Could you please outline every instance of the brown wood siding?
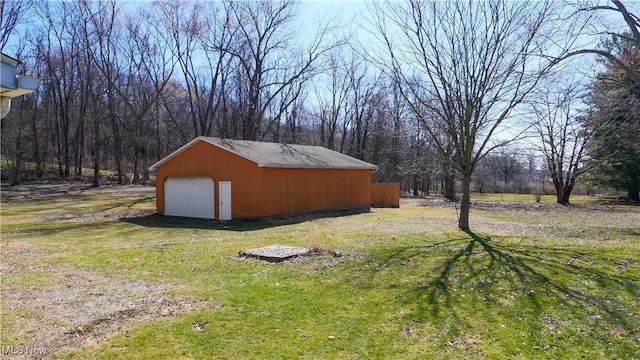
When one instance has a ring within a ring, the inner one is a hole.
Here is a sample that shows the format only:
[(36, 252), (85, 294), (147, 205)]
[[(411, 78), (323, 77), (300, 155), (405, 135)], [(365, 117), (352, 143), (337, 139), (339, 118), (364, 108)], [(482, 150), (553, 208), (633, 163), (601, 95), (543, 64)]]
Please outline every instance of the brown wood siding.
[(400, 204), (399, 205), (400, 195), (400, 183), (373, 183), (371, 186), (371, 199), (373, 207), (391, 207), (398, 208)]
[(261, 180), (263, 173), (263, 168), (258, 168), (256, 163), (202, 141), (195, 144), (161, 165), (156, 170), (156, 204), (158, 212), (164, 213), (164, 182), (167, 177), (211, 177), (215, 182), (216, 219), (219, 215), (217, 202), (219, 198), (218, 181), (232, 181), (232, 215), (237, 216), (260, 217), (263, 212), (260, 194), (262, 189)]
[(271, 216), (322, 210), (347, 208), (367, 206), (371, 206), (371, 187), (372, 171), (368, 169), (298, 169), (276, 168), (264, 168), (264, 181), (262, 185), (263, 203), (265, 204), (263, 216)]
[(156, 204), (158, 212), (164, 213), (164, 182), (169, 177), (211, 177), (215, 183), (215, 218), (219, 217), (218, 201), (219, 197), (219, 181), (231, 181), (232, 193), (232, 217), (251, 217), (255, 218), (323, 210), (371, 206), (371, 191), (372, 169), (317, 169), (295, 168), (259, 168), (256, 163), (205, 142), (201, 140), (157, 167), (156, 172)]

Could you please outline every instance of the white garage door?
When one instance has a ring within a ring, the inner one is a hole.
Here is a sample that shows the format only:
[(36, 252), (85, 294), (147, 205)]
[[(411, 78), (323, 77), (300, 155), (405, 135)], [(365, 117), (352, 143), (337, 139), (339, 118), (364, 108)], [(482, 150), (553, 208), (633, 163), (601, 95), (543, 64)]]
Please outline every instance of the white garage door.
[(214, 219), (215, 213), (214, 183), (211, 178), (201, 177), (191, 177), (187, 178), (173, 177), (166, 180), (164, 186), (164, 214), (170, 216), (176, 216), (198, 218)]

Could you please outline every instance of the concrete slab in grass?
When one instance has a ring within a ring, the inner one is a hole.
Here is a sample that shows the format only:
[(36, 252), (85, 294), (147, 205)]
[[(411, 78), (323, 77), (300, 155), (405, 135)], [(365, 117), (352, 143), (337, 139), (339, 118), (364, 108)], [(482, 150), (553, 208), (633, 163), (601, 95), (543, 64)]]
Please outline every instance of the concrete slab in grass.
[(259, 248), (240, 251), (239, 255), (244, 257), (255, 258), (270, 262), (279, 262), (299, 256), (308, 253), (309, 249), (300, 247), (280, 245), (273, 245)]

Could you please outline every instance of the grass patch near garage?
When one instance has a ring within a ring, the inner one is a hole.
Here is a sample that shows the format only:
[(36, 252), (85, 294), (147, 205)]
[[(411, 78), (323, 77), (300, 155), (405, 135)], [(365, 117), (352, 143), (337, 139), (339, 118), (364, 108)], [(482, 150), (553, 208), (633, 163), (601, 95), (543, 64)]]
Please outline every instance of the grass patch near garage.
[[(32, 332), (22, 332), (15, 325), (25, 326), (20, 317), (54, 329), (44, 334), (57, 340), (47, 343), (54, 357), (71, 359), (154, 358), (443, 358), (632, 358), (640, 352), (640, 211), (632, 206), (594, 204), (562, 208), (551, 204), (519, 204), (511, 209), (498, 201), (471, 211), (472, 234), (456, 230), (456, 209), (452, 204), (412, 202), (398, 209), (374, 209), (370, 212), (341, 217), (296, 217), (268, 222), (219, 222), (161, 217), (148, 213), (154, 206), (150, 189), (135, 192), (94, 190), (37, 199), (11, 197), (3, 191), (2, 214), (2, 346), (42, 346)], [(239, 258), (238, 251), (272, 244), (318, 246), (337, 251), (341, 256), (305, 257), (279, 264)], [(72, 316), (46, 314), (34, 305), (38, 294), (49, 290)], [(123, 307), (75, 318), (90, 300), (101, 306), (116, 302)], [(92, 339), (84, 332), (70, 331), (79, 327), (94, 332)], [(67, 337), (78, 336), (92, 341), (72, 342)], [(76, 218), (55, 219), (61, 211)], [(64, 289), (79, 296), (65, 299)], [(156, 311), (149, 304), (169, 304)], [(49, 204), (59, 202), (60, 211)], [(109, 218), (105, 213), (124, 215)]]

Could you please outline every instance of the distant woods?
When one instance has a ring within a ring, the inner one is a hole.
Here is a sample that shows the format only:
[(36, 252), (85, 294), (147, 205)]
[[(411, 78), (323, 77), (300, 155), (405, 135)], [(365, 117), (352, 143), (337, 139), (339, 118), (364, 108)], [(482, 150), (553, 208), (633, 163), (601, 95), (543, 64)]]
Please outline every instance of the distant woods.
[(382, 169), (375, 177), (387, 181), (399, 181), (402, 175), (403, 146), (410, 154), (407, 124), (394, 113), (398, 108), (391, 79), (375, 73), (361, 56), (347, 46), (347, 35), (335, 19), (328, 19), (311, 28), (301, 22), (296, 1), (178, 1), (129, 4), (117, 1), (3, 2), (3, 14), (16, 25), (2, 31), (2, 42), (11, 44), (12, 56), (21, 59), (19, 73), (43, 78), (43, 83), (35, 94), (16, 99), (12, 113), (2, 121), (3, 159), (12, 163), (14, 174), (2, 173), (16, 184), (24, 175), (40, 179), (53, 167), (58, 178), (89, 177), (97, 187), (105, 174), (118, 183), (141, 183), (151, 179), (146, 167), (197, 136), (203, 136), (322, 145), (380, 165)]
[[(403, 190), (417, 196), (439, 192), (455, 199), (455, 178), (470, 179), (473, 191), (554, 192), (549, 160), (535, 143), (505, 141), (495, 124), (512, 126), (511, 118), (546, 121), (527, 128), (536, 136), (548, 135), (554, 119), (550, 114), (556, 104), (573, 117), (573, 105), (537, 91), (550, 69), (531, 69), (542, 64), (543, 57), (524, 59), (541, 49), (541, 38), (559, 35), (560, 30), (547, 26), (554, 12), (537, 4), (539, 17), (520, 24), (519, 13), (530, 13), (523, 3), (510, 10), (513, 18), (498, 19), (509, 34), (493, 27), (489, 33), (503, 57), (481, 61), (479, 52), (455, 56), (456, 51), (474, 50), (477, 38), (451, 32), (455, 27), (433, 24), (469, 43), (458, 42), (430, 31), (429, 14), (440, 2), (424, 2), (392, 3), (391, 7), (372, 7), (370, 24), (363, 23), (371, 37), (354, 41), (354, 28), (335, 16), (310, 24), (303, 20), (300, 3), (293, 1), (178, 1), (131, 3), (112, 0), (43, 2), (16, 0), (1, 2), (0, 41), (4, 53), (22, 60), (18, 73), (44, 79), (36, 93), (14, 99), (11, 112), (2, 122), (2, 178), (15, 184), (25, 179), (58, 178), (84, 178), (98, 186), (105, 181), (120, 183), (147, 183), (152, 179), (147, 167), (198, 135), (323, 146), (381, 166), (373, 178), (380, 182), (401, 182)], [(392, 36), (385, 33), (384, 20), (405, 26), (408, 44), (419, 38), (436, 67), (445, 72), (438, 81), (429, 81), (432, 69), (429, 61), (412, 70), (406, 64), (417, 64), (414, 58), (398, 59)], [(635, 80), (629, 53), (620, 51), (609, 54), (620, 60), (630, 82)], [(462, 2), (445, 13), (454, 21), (463, 21), (455, 17), (486, 10), (480, 7), (465, 10)], [(460, 79), (462, 59), (479, 61), (466, 63), (486, 69)], [(465, 116), (480, 116), (477, 127), (462, 128), (458, 120)], [(470, 107), (461, 86), (485, 97)], [(590, 51), (571, 48), (567, 47), (549, 56), (586, 54)], [(503, 66), (516, 75), (498, 78), (492, 66)], [(510, 53), (518, 36), (529, 34), (519, 49), (520, 53)], [(435, 58), (442, 46), (451, 46), (451, 58)], [(501, 16), (510, 4), (497, 1), (493, 12)], [(400, 19), (405, 10), (416, 23), (399, 24)], [(526, 128), (517, 128), (508, 140), (520, 137)], [(394, 51), (382, 56), (374, 50), (387, 47)], [(580, 161), (588, 157), (589, 146), (583, 145)], [(529, 101), (530, 93), (540, 99), (552, 98), (549, 102)], [(573, 36), (580, 30), (578, 25), (561, 36)], [(577, 117), (570, 125), (581, 126), (586, 122)], [(638, 19), (632, 14), (623, 20), (631, 24)], [(579, 97), (567, 93), (563, 101)], [(489, 24), (469, 24), (469, 29)], [(538, 37), (537, 27), (547, 32)], [(441, 97), (442, 83), (448, 94)], [(470, 48), (454, 47), (459, 43)]]

